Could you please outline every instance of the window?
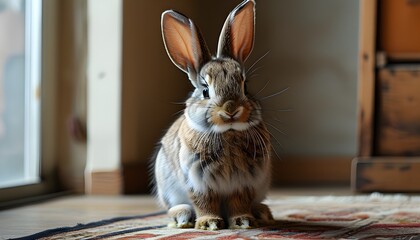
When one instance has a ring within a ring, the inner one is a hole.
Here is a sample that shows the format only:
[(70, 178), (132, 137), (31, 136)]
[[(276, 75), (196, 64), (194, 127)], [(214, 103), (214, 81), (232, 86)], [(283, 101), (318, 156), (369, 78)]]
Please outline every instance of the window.
[(0, 117), (0, 188), (25, 185), (39, 182), (40, 176), (40, 89), (41, 59), (41, 20), (42, 4), (41, 0), (0, 0)]

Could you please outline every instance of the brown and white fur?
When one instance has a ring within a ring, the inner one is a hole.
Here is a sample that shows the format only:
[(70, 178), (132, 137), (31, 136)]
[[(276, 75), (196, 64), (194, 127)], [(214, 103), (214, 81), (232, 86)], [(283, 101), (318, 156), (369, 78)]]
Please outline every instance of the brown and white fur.
[(254, 39), (255, 13), (255, 0), (245, 0), (230, 13), (224, 25), (219, 40), (217, 56), (212, 58), (199, 30), (190, 19), (179, 13), (172, 10), (166, 11), (162, 14), (162, 33), (167, 53), (174, 64), (186, 73), (195, 89), (191, 96), (186, 102), (186, 108), (183, 115), (178, 118), (161, 140), (161, 145), (157, 153), (154, 170), (157, 196), (161, 204), (168, 209), (168, 213), (174, 220), (172, 226), (180, 228), (191, 227), (214, 230), (226, 227), (235, 228), (248, 228), (271, 223), (273, 219), (269, 208), (262, 203), (269, 188), (271, 175), (271, 151), (270, 138), (261, 116), (261, 107), (258, 102), (247, 94), (245, 70), (243, 64), (252, 51)]

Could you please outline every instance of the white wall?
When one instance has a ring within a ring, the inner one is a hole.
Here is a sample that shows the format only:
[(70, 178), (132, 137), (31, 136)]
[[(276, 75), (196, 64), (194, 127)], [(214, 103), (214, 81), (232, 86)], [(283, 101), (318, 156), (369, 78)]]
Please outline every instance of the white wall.
[(87, 165), (86, 169), (87, 173), (98, 171), (110, 171), (119, 169), (120, 165), (120, 128), (121, 96), (121, 53), (122, 49), (121, 45), (122, 31), (122, 0), (88, 0), (88, 7), (88, 101), (88, 150)]

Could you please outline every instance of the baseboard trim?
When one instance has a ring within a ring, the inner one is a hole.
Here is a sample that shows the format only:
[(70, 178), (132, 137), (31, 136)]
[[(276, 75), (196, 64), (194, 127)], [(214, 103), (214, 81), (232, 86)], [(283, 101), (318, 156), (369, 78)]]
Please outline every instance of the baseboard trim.
[[(350, 186), (351, 161), (352, 157), (285, 157), (281, 159), (274, 159), (272, 167), (272, 187), (283, 186), (305, 186), (309, 187), (322, 186)], [(150, 193), (152, 177), (149, 173), (149, 164), (146, 162), (138, 162), (122, 166), (122, 170), (94, 172), (91, 173), (91, 186), (87, 192), (91, 194), (106, 194), (110, 195), (129, 194)]]
[(123, 176), (121, 170), (112, 170), (110, 171), (95, 171), (90, 173), (90, 179), (87, 179), (87, 181), (90, 181), (86, 188), (86, 193), (90, 194), (107, 195), (119, 195), (123, 193)]
[(91, 172), (87, 178), (88, 184), (86, 184), (86, 194), (109, 195), (132, 194), (147, 193), (151, 192), (150, 189), (150, 179), (148, 171), (148, 163), (140, 163), (123, 166), (121, 170), (103, 171), (99, 171)]

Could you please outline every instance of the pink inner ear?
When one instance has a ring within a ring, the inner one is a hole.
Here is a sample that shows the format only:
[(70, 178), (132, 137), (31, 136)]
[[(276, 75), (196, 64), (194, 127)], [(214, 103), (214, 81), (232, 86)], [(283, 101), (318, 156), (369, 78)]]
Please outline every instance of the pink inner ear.
[(247, 4), (244, 8), (237, 12), (231, 24), (231, 36), (232, 52), (235, 57), (239, 60), (243, 62), (247, 59), (253, 47), (254, 35), (254, 8), (253, 4)]
[[(194, 56), (193, 46), (192, 41), (193, 41), (192, 32), (189, 25), (182, 23), (169, 14), (164, 18), (163, 25), (163, 31), (166, 47), (169, 54), (173, 62), (184, 71), (187, 71), (188, 66), (196, 60)], [(196, 41), (196, 39), (193, 40)]]

